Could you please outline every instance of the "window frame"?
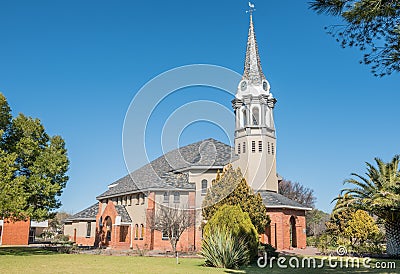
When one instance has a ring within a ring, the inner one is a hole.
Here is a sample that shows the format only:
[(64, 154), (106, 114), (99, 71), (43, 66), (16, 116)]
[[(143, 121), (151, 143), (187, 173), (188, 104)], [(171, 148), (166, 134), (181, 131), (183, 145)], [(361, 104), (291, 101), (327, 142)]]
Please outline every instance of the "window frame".
[(201, 182), (201, 195), (203, 196), (207, 194), (208, 185), (208, 181), (205, 179), (204, 178)]
[(174, 203), (180, 203), (180, 192), (176, 191), (175, 193), (174, 191)]
[(145, 233), (144, 229), (144, 225), (142, 223), (140, 226), (140, 235), (139, 240), (143, 240), (144, 238), (144, 233)]
[(170, 196), (168, 192), (164, 192), (163, 195), (163, 203), (169, 203), (169, 196)]
[(91, 236), (91, 231), (92, 223), (90, 222), (86, 222), (86, 238), (90, 238)]

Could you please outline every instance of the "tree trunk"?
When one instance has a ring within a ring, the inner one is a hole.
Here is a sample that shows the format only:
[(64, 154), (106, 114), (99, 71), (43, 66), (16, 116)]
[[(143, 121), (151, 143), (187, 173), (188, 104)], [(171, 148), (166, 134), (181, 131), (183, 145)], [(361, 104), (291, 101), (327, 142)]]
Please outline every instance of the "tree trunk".
[(387, 254), (393, 256), (400, 256), (400, 223), (392, 221), (386, 221), (385, 224), (386, 235), (387, 243)]

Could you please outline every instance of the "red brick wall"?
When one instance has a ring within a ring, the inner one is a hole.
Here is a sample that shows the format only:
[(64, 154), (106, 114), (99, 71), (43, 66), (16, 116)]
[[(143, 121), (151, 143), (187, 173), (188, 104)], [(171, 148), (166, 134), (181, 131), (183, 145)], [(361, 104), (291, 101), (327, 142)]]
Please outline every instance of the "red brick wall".
[(30, 225), (30, 221), (19, 221), (14, 223), (12, 222), (7, 222), (7, 220), (4, 220), (3, 228), (2, 245), (28, 245), (29, 235)]
[[(136, 249), (137, 248), (136, 244), (141, 248), (145, 248), (153, 250), (166, 251), (173, 251), (169, 240), (163, 240), (161, 231), (151, 231), (149, 223), (146, 226), (144, 240), (133, 240), (133, 248)], [(196, 243), (195, 240), (195, 225), (184, 232), (181, 236), (177, 246), (177, 251), (194, 251)], [(156, 203), (155, 202), (155, 193), (151, 192), (148, 197), (147, 216), (151, 215), (154, 216)], [(193, 192), (189, 194), (189, 209), (193, 210), (194, 215), (195, 201), (195, 193)]]
[[(88, 246), (93, 246), (95, 242), (95, 237), (76, 237), (76, 243), (77, 245)], [(70, 240), (72, 240), (73, 236), (70, 236)]]
[(275, 247), (279, 250), (291, 248), (290, 237), (290, 219), (292, 216), (295, 218), (296, 236), (296, 242), (297, 248), (306, 248), (306, 235), (305, 230), (306, 226), (305, 217), (305, 210), (281, 209), (274, 209), (268, 208), (268, 215), (270, 216), (271, 222), (269, 227), (267, 227), (265, 235), (264, 234), (262, 238), (265, 243), (269, 243)]

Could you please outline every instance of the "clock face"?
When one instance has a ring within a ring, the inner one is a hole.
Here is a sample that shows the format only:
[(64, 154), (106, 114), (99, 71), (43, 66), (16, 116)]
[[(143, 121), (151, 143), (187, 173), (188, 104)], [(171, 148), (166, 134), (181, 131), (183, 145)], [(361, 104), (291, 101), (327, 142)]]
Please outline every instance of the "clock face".
[(263, 83), (263, 89), (266, 91), (268, 91), (269, 85), (265, 80)]
[(242, 81), (241, 84), (241, 90), (243, 91), (247, 89), (247, 85), (246, 81)]

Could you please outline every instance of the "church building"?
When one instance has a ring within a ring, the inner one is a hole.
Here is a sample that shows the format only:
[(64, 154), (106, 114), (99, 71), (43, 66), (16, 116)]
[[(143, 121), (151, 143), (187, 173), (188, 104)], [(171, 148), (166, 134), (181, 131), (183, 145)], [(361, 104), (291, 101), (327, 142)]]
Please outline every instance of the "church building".
[(250, 186), (260, 194), (267, 209), (271, 221), (259, 241), (270, 244), (279, 250), (306, 247), (306, 229), (305, 212), (310, 209), (279, 194), (276, 158), (277, 151), (276, 134), (273, 111), (277, 101), (270, 91), (270, 85), (262, 70), (252, 16), (251, 12), (243, 77), (238, 86), (235, 98), (231, 103), (235, 114), (235, 134), (234, 147), (212, 139), (208, 139), (173, 150), (109, 185), (107, 190), (97, 197), (98, 202), (66, 220), (64, 233), (79, 245), (96, 246), (125, 249), (129, 248), (168, 251), (171, 247), (167, 237), (161, 232), (151, 229), (146, 216), (154, 216), (158, 206), (169, 204), (181, 205), (196, 212), (196, 220), (194, 225), (183, 233), (176, 248), (182, 251), (196, 251), (201, 249), (201, 226), (203, 221), (201, 215), (201, 206), (208, 189), (219, 171), (230, 163), (235, 169), (239, 167)]

